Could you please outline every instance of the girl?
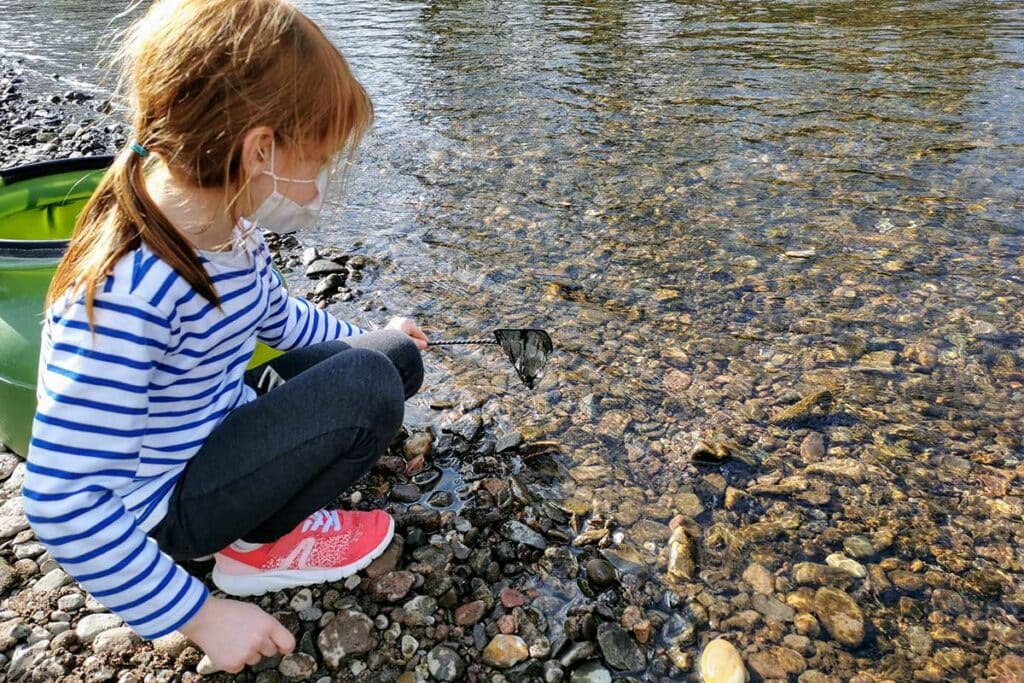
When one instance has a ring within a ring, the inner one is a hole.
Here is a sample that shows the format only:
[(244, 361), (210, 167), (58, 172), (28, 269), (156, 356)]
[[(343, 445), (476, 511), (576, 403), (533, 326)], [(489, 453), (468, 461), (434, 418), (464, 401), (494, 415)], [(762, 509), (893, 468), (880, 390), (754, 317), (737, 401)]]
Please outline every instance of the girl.
[[(412, 321), (396, 317), (385, 330), (368, 333), (286, 293), (258, 228), (285, 230), (308, 227), (316, 220), (334, 156), (346, 150), (349, 161), (372, 118), (371, 102), (340, 54), (313, 23), (283, 0), (159, 0), (133, 28), (121, 54), (136, 140), (115, 161), (82, 214), (47, 296), (36, 413), (23, 490), (25, 512), (40, 541), (71, 576), (146, 639), (178, 630), (202, 648), (217, 667), (230, 672), (294, 648), (294, 639), (281, 624), (253, 604), (214, 597), (176, 562), (214, 554), (214, 583), (226, 593), (241, 596), (350, 576), (384, 551), (393, 536), (393, 521), (385, 511), (361, 512), (322, 509), (370, 468), (402, 425), (403, 402), (420, 388), (426, 336)], [(287, 353), (261, 368), (244, 371), (258, 339)]]

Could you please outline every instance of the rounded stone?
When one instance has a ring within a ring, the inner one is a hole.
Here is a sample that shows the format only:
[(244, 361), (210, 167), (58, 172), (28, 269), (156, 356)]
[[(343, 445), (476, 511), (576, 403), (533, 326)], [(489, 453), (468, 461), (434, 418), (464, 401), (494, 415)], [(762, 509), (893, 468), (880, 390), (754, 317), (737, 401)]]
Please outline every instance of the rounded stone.
[(442, 645), (438, 645), (431, 649), (427, 656), (428, 671), (433, 678), (439, 681), (455, 681), (461, 679), (465, 670), (465, 663), (455, 650)]
[(521, 637), (514, 635), (499, 634), (494, 636), (485, 648), (482, 655), (484, 663), (497, 668), (509, 668), (529, 657), (528, 647)]
[(616, 580), (616, 574), (614, 566), (605, 559), (597, 558), (593, 558), (587, 562), (586, 567), (587, 575), (592, 585), (597, 588), (604, 588), (613, 584)]
[(102, 632), (121, 626), (123, 622), (118, 616), (110, 613), (97, 613), (87, 615), (80, 620), (77, 625), (75, 631), (76, 635), (81, 642), (89, 644)]
[(744, 683), (747, 679), (747, 672), (743, 661), (738, 651), (728, 640), (717, 638), (706, 645), (701, 655), (700, 662), (700, 674), (702, 683)]

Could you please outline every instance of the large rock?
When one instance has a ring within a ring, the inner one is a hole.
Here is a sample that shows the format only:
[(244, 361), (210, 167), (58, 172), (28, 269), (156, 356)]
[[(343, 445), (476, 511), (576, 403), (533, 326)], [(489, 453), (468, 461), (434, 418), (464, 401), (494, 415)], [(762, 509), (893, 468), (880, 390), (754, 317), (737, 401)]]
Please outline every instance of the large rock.
[(616, 623), (602, 623), (598, 630), (598, 643), (606, 661), (613, 668), (622, 671), (637, 671), (643, 669), (646, 664), (646, 659), (633, 637)]
[(817, 589), (814, 599), (814, 610), (820, 620), (834, 640), (847, 647), (857, 647), (863, 642), (865, 634), (865, 622), (861, 609), (853, 599), (843, 591), (827, 587)]
[(370, 651), (376, 646), (375, 629), (373, 623), (367, 615), (353, 610), (346, 610), (341, 612), (321, 631), (318, 642), (321, 653), (328, 666), (333, 669), (338, 669), (347, 658), (353, 655), (361, 655)]
[(701, 682), (706, 683), (744, 683), (747, 679), (747, 673), (742, 658), (736, 649), (729, 641), (719, 638), (707, 644), (702, 653), (700, 661)]
[(494, 636), (483, 652), (482, 657), (484, 663), (497, 668), (509, 668), (529, 657), (529, 650), (524, 640), (520, 636), (499, 634)]

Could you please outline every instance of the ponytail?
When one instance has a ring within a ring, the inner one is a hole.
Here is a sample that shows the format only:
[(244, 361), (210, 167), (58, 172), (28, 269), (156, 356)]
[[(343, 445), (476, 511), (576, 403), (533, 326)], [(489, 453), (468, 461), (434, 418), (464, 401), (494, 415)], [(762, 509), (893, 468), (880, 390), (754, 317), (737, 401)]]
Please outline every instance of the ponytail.
[(133, 143), (132, 148), (124, 150), (117, 156), (79, 216), (67, 251), (51, 281), (45, 300), (46, 308), (69, 289), (73, 297), (84, 287), (85, 302), (90, 328), (94, 327), (94, 307), (95, 291), (123, 255), (137, 248), (143, 240), (155, 254), (182, 275), (200, 295), (219, 307), (220, 299), (207, 272), (189, 242), (170, 222), (153, 200), (146, 187), (144, 158)]

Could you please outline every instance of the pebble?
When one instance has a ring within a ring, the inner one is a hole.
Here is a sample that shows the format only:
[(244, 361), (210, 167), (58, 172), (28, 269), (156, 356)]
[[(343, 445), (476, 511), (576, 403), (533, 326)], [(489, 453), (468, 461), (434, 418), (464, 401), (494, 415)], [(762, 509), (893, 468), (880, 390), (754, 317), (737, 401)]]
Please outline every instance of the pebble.
[(200, 675), (205, 676), (211, 675), (217, 673), (219, 670), (214, 664), (207, 654), (202, 656), (202, 657), (196, 666), (196, 670)]
[(486, 604), (481, 600), (478, 600), (465, 604), (456, 609), (455, 614), (456, 623), (461, 626), (470, 626), (474, 624), (482, 618), (486, 612)]
[(644, 668), (646, 659), (633, 637), (619, 625), (614, 623), (603, 623), (598, 629), (597, 637), (599, 646), (606, 661), (612, 668), (622, 671), (638, 671)]
[(608, 587), (615, 583), (616, 579), (616, 574), (614, 566), (605, 559), (597, 558), (593, 558), (586, 563), (586, 570), (587, 576), (593, 586), (600, 589)]
[(813, 605), (815, 613), (831, 636), (842, 645), (849, 647), (857, 647), (862, 643), (865, 633), (865, 625), (864, 618), (859, 606), (849, 595), (842, 591), (834, 588), (822, 587), (815, 593)]
[(419, 647), (419, 642), (412, 636), (408, 634), (404, 634), (401, 638), (400, 643), (400, 649), (405, 660), (411, 659)]
[(307, 680), (317, 671), (317, 660), (312, 656), (302, 652), (293, 652), (282, 657), (278, 667), (278, 671), (286, 680), (295, 681)]
[(306, 268), (305, 275), (308, 278), (314, 279), (331, 274), (342, 274), (347, 273), (346, 267), (330, 260), (321, 258), (314, 261)]
[(801, 444), (800, 449), (801, 458), (805, 462), (814, 462), (821, 459), (825, 453), (825, 449), (824, 438), (822, 434), (817, 432), (811, 432), (806, 435)]
[(430, 596), (416, 596), (403, 605), (403, 610), (405, 613), (405, 623), (417, 626), (430, 625), (434, 624), (435, 620), (434, 613), (437, 609), (437, 600)]
[(0, 518), (0, 539), (8, 539), (13, 536), (16, 536), (19, 532), (29, 528), (29, 520), (22, 516), (18, 515), (5, 515)]
[(54, 591), (71, 581), (71, 577), (66, 574), (63, 570), (58, 568), (50, 571), (41, 578), (32, 586), (32, 590), (39, 592), (47, 592)]
[(133, 645), (141, 642), (141, 639), (132, 628), (125, 626), (121, 626), (103, 631), (95, 636), (92, 642), (93, 651), (98, 653), (100, 652), (118, 650), (129, 650)]
[(505, 608), (509, 609), (521, 606), (526, 604), (526, 597), (522, 593), (511, 588), (505, 587), (499, 592), (499, 598), (501, 603)]
[(744, 683), (747, 679), (747, 673), (743, 660), (734, 646), (727, 640), (718, 638), (707, 644), (702, 652), (700, 660), (700, 674), (702, 683)]
[(418, 501), (422, 494), (419, 488), (414, 484), (406, 483), (394, 486), (391, 490), (390, 495), (391, 499), (397, 502), (404, 503), (412, 503)]
[(372, 621), (362, 612), (351, 610), (340, 610), (334, 619), (319, 633), (318, 644), (326, 664), (333, 669), (338, 669), (349, 656), (366, 654), (376, 646), (375, 629)]
[(416, 576), (410, 571), (395, 571), (376, 579), (371, 588), (374, 599), (385, 602), (396, 602), (404, 598), (409, 592), (416, 581)]
[(499, 668), (509, 668), (529, 657), (529, 651), (525, 642), (520, 636), (499, 634), (493, 637), (482, 653), (482, 659), (485, 664)]
[(831, 567), (842, 570), (855, 578), (863, 578), (867, 576), (867, 569), (860, 563), (840, 553), (832, 553), (826, 559), (826, 564)]
[(57, 604), (60, 609), (67, 612), (73, 612), (84, 606), (85, 602), (85, 596), (81, 593), (76, 592), (61, 596), (58, 600)]
[(611, 683), (612, 677), (609, 671), (598, 662), (587, 662), (573, 670), (570, 677), (570, 683)]
[(696, 564), (694, 560), (693, 544), (681, 526), (673, 532), (669, 542), (668, 569), (669, 574), (680, 579), (689, 580), (694, 577), (696, 570)]
[(454, 681), (462, 679), (466, 666), (463, 660), (456, 651), (443, 645), (437, 645), (428, 652), (427, 659), (427, 665), (429, 673), (436, 681)]
[(543, 550), (547, 548), (547, 543), (543, 536), (521, 522), (514, 520), (509, 520), (502, 526), (502, 532), (505, 537), (515, 542), (535, 548), (539, 550)]
[(845, 551), (851, 556), (858, 559), (870, 557), (875, 554), (875, 549), (870, 540), (862, 536), (850, 536), (844, 540), (843, 546)]
[(765, 567), (758, 563), (751, 563), (745, 570), (742, 576), (743, 580), (755, 590), (760, 593), (770, 594), (774, 591), (775, 581), (774, 575)]
[(87, 644), (91, 643), (94, 638), (102, 632), (121, 626), (123, 622), (120, 617), (110, 613), (97, 613), (87, 615), (81, 618), (75, 629), (76, 636), (82, 642)]
[(301, 588), (294, 594), (289, 603), (291, 609), (297, 612), (310, 609), (313, 605), (312, 591), (308, 588)]

